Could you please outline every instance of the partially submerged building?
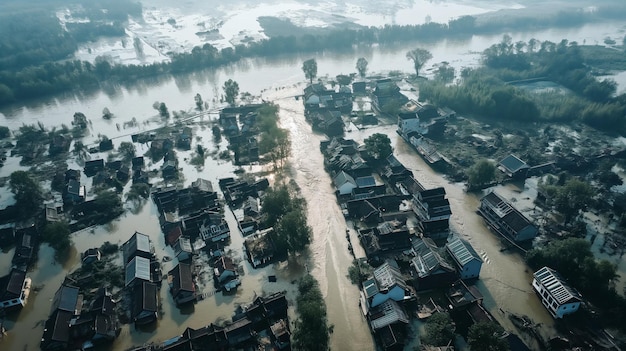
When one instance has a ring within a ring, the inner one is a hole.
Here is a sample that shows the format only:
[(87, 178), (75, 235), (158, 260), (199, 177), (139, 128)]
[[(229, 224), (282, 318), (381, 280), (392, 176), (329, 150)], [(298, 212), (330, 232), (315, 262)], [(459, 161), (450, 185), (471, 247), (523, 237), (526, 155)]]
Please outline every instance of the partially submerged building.
[(452, 258), (459, 273), (461, 279), (474, 279), (479, 277), (483, 261), (480, 255), (477, 253), (469, 242), (453, 234), (448, 240), (445, 248)]
[(519, 211), (495, 192), (490, 192), (480, 200), (479, 212), (484, 218), (488, 225), (499, 234), (509, 240), (516, 242), (520, 242), (530, 240), (536, 237), (538, 233), (538, 228), (534, 225)]
[(582, 301), (582, 297), (578, 291), (573, 288), (554, 270), (548, 267), (544, 267), (533, 274), (532, 286), (538, 295), (542, 303), (554, 318), (561, 318), (568, 314), (573, 313), (577, 311)]

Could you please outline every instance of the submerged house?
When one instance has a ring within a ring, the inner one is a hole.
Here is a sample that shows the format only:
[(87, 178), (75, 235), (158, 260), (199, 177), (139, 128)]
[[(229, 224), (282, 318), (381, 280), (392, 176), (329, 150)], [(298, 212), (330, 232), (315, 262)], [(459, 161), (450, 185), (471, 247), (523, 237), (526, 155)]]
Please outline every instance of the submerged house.
[(4, 310), (14, 308), (19, 308), (26, 305), (30, 291), (31, 285), (31, 280), (24, 271), (14, 268), (9, 274), (3, 277), (0, 277), (0, 310)]
[(369, 314), (370, 309), (380, 305), (388, 300), (392, 300), (396, 302), (402, 302), (406, 300), (411, 299), (414, 295), (412, 291), (407, 284), (395, 261), (387, 261), (373, 271), (373, 277), (365, 281), (360, 296), (361, 307), (365, 315)]
[(135, 232), (128, 241), (127, 241), (122, 245), (123, 257), (125, 264), (129, 262), (133, 257), (137, 256), (149, 259), (153, 258), (154, 254), (154, 250), (149, 236), (138, 232)]
[(446, 197), (446, 190), (442, 187), (431, 189), (424, 189), (413, 193), (411, 202), (412, 208), (419, 220), (419, 230), (426, 236), (436, 236), (437, 234), (446, 233), (449, 227), (449, 219), (452, 214), (449, 201)]
[(504, 173), (510, 178), (521, 179), (526, 178), (528, 172), (530, 168), (530, 166), (516, 156), (511, 154), (502, 159), (498, 164), (498, 169)]
[(416, 290), (425, 290), (447, 286), (451, 283), (455, 281), (457, 276), (455, 268), (451, 264), (445, 260), (439, 252), (439, 248), (435, 244), (432, 239), (424, 237), (425, 238), (417, 238), (413, 240), (413, 252), (415, 256), (411, 261), (411, 266), (415, 273), (413, 280)]
[(458, 237), (455, 235), (448, 239), (446, 246), (447, 251), (453, 259), (459, 273), (461, 279), (471, 279), (478, 278), (479, 276), (483, 261), (481, 257), (474, 249), (469, 242)]
[(152, 283), (143, 281), (142, 283), (135, 286), (134, 291), (133, 306), (131, 315), (131, 319), (138, 325), (149, 324), (157, 320), (158, 314), (158, 286)]
[(50, 316), (44, 326), (44, 330), (40, 345), (42, 350), (66, 350), (72, 341), (70, 331), (70, 327), (71, 321), (79, 316), (82, 310), (83, 302), (83, 297), (79, 292), (79, 288), (63, 284), (57, 291), (53, 299)]
[(225, 256), (221, 256), (214, 261), (214, 278), (217, 286), (226, 290), (226, 291), (230, 291), (237, 288), (241, 283), (238, 277), (237, 269), (233, 261), (230, 257)]
[(196, 290), (191, 267), (189, 264), (181, 262), (168, 273), (168, 280), (173, 298), (177, 305), (182, 305), (196, 300)]
[(537, 236), (539, 230), (525, 216), (495, 192), (490, 192), (480, 200), (479, 212), (484, 218), (488, 225), (499, 234), (509, 240), (520, 242), (530, 240)]
[(134, 285), (141, 284), (141, 282), (151, 282), (151, 264), (149, 259), (137, 256), (132, 258), (130, 262), (126, 265), (125, 272), (125, 286), (129, 286)]
[(544, 267), (533, 274), (532, 286), (538, 295), (542, 303), (554, 318), (561, 318), (568, 314), (573, 313), (577, 311), (582, 301), (582, 297), (579, 292), (573, 288), (554, 270), (548, 267)]
[(244, 241), (244, 246), (248, 259), (254, 268), (256, 268), (262, 265), (270, 263), (273, 259), (276, 252), (274, 245), (271, 239), (270, 233), (274, 228), (270, 228), (267, 230), (251, 236)]

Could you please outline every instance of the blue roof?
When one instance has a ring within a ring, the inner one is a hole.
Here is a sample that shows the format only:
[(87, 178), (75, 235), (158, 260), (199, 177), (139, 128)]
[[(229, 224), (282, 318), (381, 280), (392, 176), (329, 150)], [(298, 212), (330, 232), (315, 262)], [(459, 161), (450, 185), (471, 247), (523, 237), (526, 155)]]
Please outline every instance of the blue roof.
[(509, 155), (499, 162), (500, 165), (505, 168), (512, 173), (514, 173), (522, 169), (529, 168), (529, 166), (523, 161), (514, 155), (510, 154), (512, 155)]
[(367, 187), (371, 187), (376, 185), (376, 182), (373, 176), (367, 176), (363, 177), (360, 177), (355, 180), (358, 187), (362, 188)]

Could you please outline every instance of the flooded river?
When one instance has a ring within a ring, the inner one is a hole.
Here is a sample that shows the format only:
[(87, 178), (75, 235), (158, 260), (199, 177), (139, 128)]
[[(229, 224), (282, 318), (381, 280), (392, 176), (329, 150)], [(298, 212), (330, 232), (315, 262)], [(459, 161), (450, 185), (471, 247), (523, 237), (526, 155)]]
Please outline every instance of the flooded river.
[[(433, 44), (410, 43), (389, 47), (373, 47), (349, 54), (326, 54), (247, 60), (226, 67), (172, 77), (161, 77), (124, 86), (108, 86), (100, 90), (45, 99), (10, 106), (0, 110), (0, 123), (15, 131), (24, 123), (31, 124), (41, 121), (46, 127), (70, 125), (74, 112), (84, 112), (92, 123), (87, 143), (95, 141), (99, 133), (118, 140), (114, 142), (130, 140), (130, 134), (155, 127), (159, 123), (152, 105), (155, 101), (165, 102), (171, 111), (190, 111), (194, 105), (193, 96), (199, 92), (212, 108), (219, 103), (222, 83), (230, 77), (238, 82), (241, 90), (275, 101), (281, 106), (281, 124), (290, 131), (293, 144), (292, 173), (308, 203), (309, 222), (314, 232), (308, 267), (319, 281), (327, 303), (330, 324), (334, 325), (332, 348), (336, 350), (373, 350), (371, 335), (357, 305), (358, 289), (346, 277), (351, 260), (345, 237), (346, 224), (334, 197), (330, 179), (323, 169), (319, 143), (324, 137), (313, 133), (303, 119), (301, 102), (292, 98), (303, 90), (302, 60), (316, 56), (320, 76), (354, 72), (356, 59), (363, 55), (369, 62), (370, 72), (397, 70), (410, 73), (413, 65), (405, 58), (406, 51), (421, 45), (433, 53), (433, 63), (447, 61), (457, 68), (476, 65), (480, 51), (501, 39), (497, 36), (474, 36), (467, 40), (446, 40)], [(460, 185), (447, 182), (441, 175), (434, 172), (396, 135), (394, 125), (360, 131), (355, 129), (347, 136), (361, 141), (373, 132), (383, 132), (391, 137), (397, 158), (414, 172), (416, 178), (427, 187), (445, 186), (452, 208), (451, 226), (471, 242), (485, 260), (478, 285), (485, 296), (485, 305), (505, 326), (512, 327), (500, 309), (528, 315), (537, 323), (542, 323), (548, 335), (554, 323), (530, 288), (531, 275), (519, 254), (502, 251), (499, 239), (489, 231), (475, 212), (479, 197), (464, 192)], [(158, 257), (173, 256), (172, 250), (166, 246), (160, 230), (155, 206), (149, 200), (143, 207), (108, 225), (75, 233), (72, 238), (75, 246), (69, 258), (61, 265), (55, 261), (52, 250), (43, 244), (37, 264), (29, 274), (38, 290), (31, 297), (25, 310), (7, 317), (6, 326), (11, 333), (0, 343), (1, 350), (36, 350), (53, 296), (65, 276), (79, 265), (79, 253), (108, 241), (120, 244), (136, 231), (150, 235), (156, 247)], [(254, 271), (241, 255), (243, 238), (233, 229), (231, 249), (243, 268), (242, 286), (234, 296), (223, 296), (219, 293), (198, 303), (191, 311), (177, 309), (166, 286), (160, 290), (164, 318), (158, 322), (158, 329), (138, 331), (126, 326), (113, 346), (112, 350), (124, 350), (131, 346), (166, 339), (181, 333), (188, 326), (196, 328), (217, 320), (226, 320), (231, 316), (235, 305), (250, 302), (256, 294), (286, 290), (293, 296), (294, 280), (305, 272), (307, 265), (300, 261), (278, 264)], [(587, 25), (578, 29), (547, 30), (513, 35), (513, 41), (531, 39), (559, 41), (564, 38), (591, 43), (607, 36), (616, 36), (625, 28), (622, 23)], [(217, 179), (234, 175), (235, 168), (227, 162), (208, 160), (204, 168), (184, 167), (185, 185), (202, 176), (217, 185)], [(205, 146), (215, 149), (209, 128), (195, 131)], [(0, 254), (0, 273), (7, 273), (13, 251)], [(105, 106), (116, 116), (107, 122), (100, 117)], [(135, 116), (138, 126), (124, 128), (122, 124)], [(229, 227), (236, 228), (235, 217), (226, 210)], [(277, 275), (278, 283), (268, 283), (267, 275)], [(166, 272), (174, 265), (166, 261), (162, 270)], [(1, 175), (6, 176), (12, 171), (6, 165)], [(362, 251), (357, 246), (355, 253), (362, 257)], [(178, 158), (190, 157), (182, 151)], [(211, 291), (207, 283), (204, 292)]]

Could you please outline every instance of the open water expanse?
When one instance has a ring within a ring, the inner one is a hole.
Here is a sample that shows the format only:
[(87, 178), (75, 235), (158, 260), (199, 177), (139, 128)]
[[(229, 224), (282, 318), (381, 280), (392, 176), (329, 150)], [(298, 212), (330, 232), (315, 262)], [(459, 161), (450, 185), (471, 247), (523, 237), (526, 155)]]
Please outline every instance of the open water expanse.
[[(43, 123), (48, 128), (71, 123), (74, 112), (82, 112), (92, 121), (86, 143), (94, 142), (101, 133), (113, 139), (116, 146), (122, 141), (130, 141), (130, 134), (157, 127), (162, 123), (151, 105), (156, 101), (165, 102), (171, 111), (192, 111), (195, 93), (200, 93), (212, 108), (218, 107), (222, 83), (230, 78), (238, 82), (241, 90), (277, 103), (281, 107), (280, 124), (291, 132), (292, 143), (291, 172), (308, 204), (308, 219), (314, 234), (307, 259), (294, 260), (254, 271), (242, 257), (241, 248), (243, 239), (236, 229), (235, 217), (225, 211), (232, 233), (231, 248), (244, 270), (242, 284), (236, 295), (224, 296), (219, 293), (200, 302), (190, 310), (176, 309), (165, 283), (160, 292), (164, 315), (154, 330), (139, 330), (126, 326), (110, 349), (123, 351), (133, 345), (167, 339), (181, 333), (187, 326), (197, 328), (215, 321), (229, 319), (237, 304), (250, 302), (256, 294), (287, 290), (292, 298), (295, 285), (291, 283), (309, 269), (319, 281), (327, 304), (330, 324), (335, 326), (331, 337), (333, 350), (366, 350), (374, 348), (368, 327), (358, 308), (358, 290), (346, 277), (351, 260), (345, 237), (346, 223), (336, 202), (330, 178), (324, 171), (318, 143), (326, 137), (314, 133), (304, 120), (302, 102), (293, 98), (304, 89), (301, 66), (303, 61), (313, 56), (317, 59), (319, 76), (354, 72), (356, 59), (362, 56), (369, 60), (369, 72), (401, 71), (407, 74), (413, 71), (412, 63), (404, 57), (407, 51), (416, 47), (425, 47), (433, 53), (432, 63), (447, 61), (458, 69), (477, 65), (482, 50), (500, 40), (501, 35), (475, 36), (466, 40), (445, 40), (430, 44), (415, 42), (387, 47), (371, 47), (348, 54), (323, 53), (305, 56), (293, 55), (271, 59), (249, 59), (224, 67), (175, 76), (163, 76), (126, 85), (107, 85), (100, 90), (19, 103), (0, 110), (0, 123), (15, 131), (23, 124)], [(505, 327), (513, 327), (499, 309), (530, 316), (537, 323), (542, 323), (545, 336), (553, 334), (553, 320), (533, 293), (530, 285), (531, 274), (520, 255), (511, 251), (502, 252), (500, 240), (489, 231), (475, 212), (478, 205), (478, 195), (466, 193), (461, 185), (448, 182), (442, 175), (431, 170), (395, 132), (395, 126), (383, 126), (364, 130), (353, 129), (346, 136), (361, 141), (374, 132), (384, 132), (391, 138), (397, 158), (414, 172), (416, 178), (427, 187), (445, 186), (452, 209), (451, 227), (468, 239), (485, 260), (478, 285), (485, 297), (484, 304)], [(0, 350), (37, 350), (54, 293), (66, 275), (79, 265), (80, 252), (108, 241), (121, 244), (137, 231), (150, 235), (156, 247), (158, 257), (173, 256), (171, 249), (166, 247), (159, 226), (155, 205), (149, 200), (139, 211), (130, 211), (113, 223), (73, 234), (74, 248), (68, 260), (62, 264), (55, 261), (52, 250), (42, 244), (37, 263), (29, 275), (39, 290), (31, 295), (28, 305), (18, 314), (9, 316), (5, 324), (10, 333), (0, 343)], [(625, 23), (588, 24), (577, 29), (553, 29), (524, 33), (511, 33), (514, 41), (533, 38), (558, 42), (562, 39), (590, 43), (601, 42), (604, 37), (624, 37)], [(208, 159), (203, 169), (184, 166), (185, 185), (201, 177), (212, 181), (216, 188), (218, 178), (234, 176), (235, 168), (229, 163)], [(197, 128), (196, 134), (206, 147), (214, 148), (210, 129)], [(8, 272), (13, 251), (0, 253), (0, 274)], [(18, 161), (10, 158), (0, 172), (2, 178), (20, 168)], [(102, 111), (106, 106), (116, 116), (110, 120), (101, 119)], [(0, 195), (0, 201), (10, 204), (12, 196), (5, 192)], [(135, 127), (124, 128), (124, 123), (134, 118), (139, 122)], [(268, 283), (267, 275), (278, 275), (278, 283)], [(164, 263), (163, 271), (167, 272), (174, 264)], [(355, 248), (357, 256), (363, 256), (362, 250)], [(179, 159), (186, 158), (185, 152), (180, 152)], [(356, 242), (356, 233), (352, 232), (352, 241)], [(511, 189), (511, 194), (525, 189)], [(203, 118), (217, 118), (211, 114)], [(256, 167), (245, 171), (259, 171)]]

